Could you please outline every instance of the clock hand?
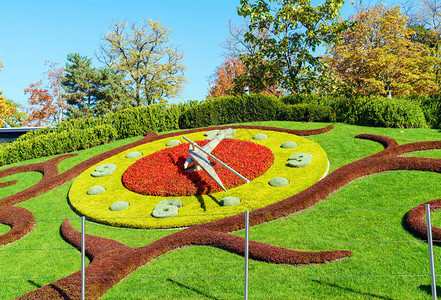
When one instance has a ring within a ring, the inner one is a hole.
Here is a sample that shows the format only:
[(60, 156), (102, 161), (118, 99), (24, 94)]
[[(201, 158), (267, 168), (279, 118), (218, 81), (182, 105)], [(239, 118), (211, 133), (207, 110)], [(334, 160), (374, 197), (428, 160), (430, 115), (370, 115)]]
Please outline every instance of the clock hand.
[[(219, 143), (224, 139), (226, 133), (225, 129), (224, 131), (204, 146), (201, 148), (205, 151), (199, 155), (204, 155), (205, 159), (207, 159), (207, 154), (210, 154)], [(191, 167), (196, 164), (194, 160), (192, 160), (191, 156), (189, 156), (184, 164), (184, 169)], [(193, 150), (194, 148), (192, 144), (190, 144), (190, 150)]]
[[(195, 159), (199, 160), (203, 158), (204, 159), (208, 162), (208, 160), (207, 156), (208, 156), (222, 165), (237, 176), (239, 177), (247, 183), (249, 183), (249, 180), (240, 174), (223, 162), (211, 154), (207, 152), (201, 147), (195, 143), (184, 136), (183, 137), (184, 139), (190, 143), (190, 148), (189, 153), (192, 158), (193, 162)], [(195, 152), (200, 156), (197, 159), (196, 156), (192, 157), (192, 153), (196, 153)], [(198, 164), (198, 161), (195, 161), (196, 164)], [(213, 168), (214, 173), (216, 174), (214, 170)], [(200, 154), (198, 153), (203, 152)], [(223, 185), (220, 186), (223, 187)], [(201, 166), (203, 169), (202, 165)]]
[(194, 162), (202, 168), (224, 191), (227, 191), (214, 169), (208, 160), (206, 155), (200, 155), (198, 149), (194, 149), (196, 150), (190, 150), (189, 153), (190, 157), (194, 160)]

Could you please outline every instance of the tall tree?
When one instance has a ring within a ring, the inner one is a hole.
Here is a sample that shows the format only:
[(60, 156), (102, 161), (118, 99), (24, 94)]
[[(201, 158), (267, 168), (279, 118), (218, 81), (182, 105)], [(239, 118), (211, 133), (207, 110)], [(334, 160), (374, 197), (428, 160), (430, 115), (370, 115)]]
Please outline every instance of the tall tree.
[(254, 75), (253, 80), (262, 81), (260, 85), (271, 85), (278, 86), (292, 93), (298, 93), (303, 90), (313, 90), (316, 84), (317, 77), (322, 66), (321, 57), (315, 54), (317, 47), (334, 42), (340, 33), (348, 26), (347, 22), (339, 22), (339, 11), (344, 0), (328, 0), (316, 7), (312, 7), (309, 0), (241, 0), (238, 9), (238, 14), (249, 20), (249, 27), (244, 40), (254, 46), (255, 50), (253, 55), (241, 55), (244, 62)]
[[(0, 127), (5, 127), (9, 126), (12, 127), (16, 127), (21, 126), (26, 115), (22, 110), (23, 108), (22, 106), (12, 100), (8, 99), (3, 96), (3, 91), (0, 91)], [(0, 60), (0, 72), (3, 65)]]
[(97, 58), (111, 69), (124, 76), (123, 82), (128, 97), (134, 100), (134, 106), (139, 106), (143, 104), (151, 104), (164, 101), (177, 95), (181, 92), (183, 83), (185, 82), (184, 71), (185, 68), (182, 63), (183, 55), (169, 43), (169, 35), (171, 31), (166, 29), (156, 21), (151, 21), (143, 20), (140, 26), (126, 22), (114, 23), (110, 32), (105, 35), (104, 42), (100, 47), (100, 54)]
[(98, 69), (91, 66), (92, 62), (89, 58), (81, 56), (76, 53), (72, 54), (68, 54), (65, 70), (65, 74), (61, 79), (62, 85), (66, 93), (65, 96), (67, 102), (70, 106), (67, 114), (69, 118), (76, 117), (81, 117), (99, 115), (103, 115), (109, 112), (115, 111), (119, 107), (124, 108), (128, 106), (127, 100), (125, 96), (121, 81), (121, 77), (109, 69)]
[(209, 83), (210, 89), (209, 88), (208, 98), (242, 94), (245, 87), (248, 87), (251, 93), (258, 93), (272, 95), (280, 95), (282, 94), (279, 88), (272, 86), (265, 86), (263, 90), (256, 89), (249, 77), (250, 73), (247, 67), (242, 62), (239, 57), (231, 56), (227, 56), (225, 60), (221, 66), (217, 68), (216, 72), (213, 74), (212, 79)]
[(422, 44), (425, 51), (426, 60), (435, 78), (435, 81), (438, 86), (439, 91), (441, 88), (441, 3), (437, 0), (419, 0), (417, 5), (412, 5), (413, 9), (405, 15), (411, 17), (411, 27), (415, 32), (412, 36), (412, 40)]
[(427, 59), (424, 55), (421, 44), (411, 42), (413, 31), (409, 28), (405, 17), (397, 6), (388, 8), (378, 5), (359, 12), (350, 18), (356, 21), (356, 26), (343, 32), (339, 43), (330, 50), (330, 68), (341, 82), (353, 89), (355, 93), (364, 94), (374, 94), (386, 95), (389, 90), (395, 95), (400, 95), (412, 93), (431, 93), (436, 87), (427, 69), (428, 65)]
[(42, 74), (45, 78), (35, 83), (31, 83), (24, 91), (25, 95), (29, 94), (28, 102), (31, 106), (29, 110), (28, 119), (24, 122), (28, 125), (40, 126), (57, 124), (63, 120), (67, 105), (65, 98), (63, 96), (64, 92), (61, 83), (61, 78), (64, 74), (63, 68), (59, 67), (57, 63), (53, 63), (46, 61), (44, 66), (48, 66), (48, 70)]

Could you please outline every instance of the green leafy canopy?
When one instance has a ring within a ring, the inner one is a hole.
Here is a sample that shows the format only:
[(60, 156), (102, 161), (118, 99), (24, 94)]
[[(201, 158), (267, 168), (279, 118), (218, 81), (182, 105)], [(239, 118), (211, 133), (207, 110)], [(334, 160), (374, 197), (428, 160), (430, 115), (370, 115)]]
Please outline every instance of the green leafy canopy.
[(253, 66), (260, 69), (260, 72), (253, 72), (260, 75), (253, 80), (262, 80), (279, 85), (289, 92), (296, 93), (302, 90), (311, 90), (315, 85), (319, 72), (323, 66), (320, 56), (314, 53), (318, 47), (324, 44), (331, 44), (336, 41), (340, 33), (350, 25), (347, 21), (340, 21), (339, 12), (344, 0), (328, 0), (314, 8), (308, 0), (271, 0), (267, 1), (263, 0), (253, 1), (241, 0), (240, 5), (237, 9), (239, 15), (249, 19), (249, 30), (245, 34), (245, 40), (255, 46), (256, 52), (251, 55), (242, 55), (242, 59), (248, 67)]

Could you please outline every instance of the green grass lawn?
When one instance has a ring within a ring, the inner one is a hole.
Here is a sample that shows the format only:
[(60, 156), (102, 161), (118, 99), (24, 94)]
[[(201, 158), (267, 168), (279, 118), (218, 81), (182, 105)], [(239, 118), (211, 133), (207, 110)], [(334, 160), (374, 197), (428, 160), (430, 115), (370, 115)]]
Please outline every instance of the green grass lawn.
[[(278, 265), (250, 260), (249, 271), (249, 299), (431, 299), (429, 270), (428, 245), (413, 236), (403, 227), (403, 217), (413, 206), (441, 197), (441, 174), (417, 171), (395, 171), (375, 175), (352, 182), (312, 208), (292, 216), (250, 228), (250, 239), (291, 249), (311, 251), (332, 250), (350, 250), (354, 252), (350, 258), (322, 265), (298, 266)], [(244, 258), (217, 248), (194, 246), (169, 252), (139, 269), (107, 292), (102, 299), (243, 299)], [(60, 237), (59, 228), (64, 218), (72, 218), (72, 225), (80, 231), (80, 220), (68, 205), (67, 196), (72, 181), (62, 186), (18, 205), (32, 211), (38, 221), (35, 229), (26, 237), (14, 243), (0, 247), (0, 299), (8, 299), (16, 297), (79, 270), (81, 265), (80, 253)], [(379, 143), (354, 138), (356, 134), (367, 133), (385, 135), (395, 139), (400, 143), (431, 140), (441, 140), (441, 131), (426, 129), (391, 129), (354, 126), (343, 124), (333, 124), (335, 129), (325, 134), (306, 137), (322, 146), (329, 158), (331, 172), (344, 165), (384, 149)], [(86, 233), (116, 240), (133, 247), (146, 245), (178, 230), (149, 230), (117, 228), (86, 221)], [(63, 161), (59, 167), (60, 171), (67, 170), (82, 161), (102, 152), (139, 139), (138, 137), (80, 151), (78, 156)], [(4, 178), (0, 181), (19, 179), (18, 184), (0, 190), (0, 197), (4, 197), (30, 186), (41, 178), (32, 173), (25, 173)], [(272, 122), (253, 122), (248, 124), (300, 129), (312, 129), (330, 125), (320, 123)], [(415, 153), (411, 156), (441, 158), (441, 150)], [(435, 268), (441, 271), (441, 248), (435, 247)], [(432, 220), (435, 226), (441, 227), (441, 210), (433, 213)], [(0, 224), (0, 234), (6, 233), (8, 227)], [(244, 237), (244, 231), (234, 233)], [(43, 161), (48, 158), (42, 158), (31, 162)]]

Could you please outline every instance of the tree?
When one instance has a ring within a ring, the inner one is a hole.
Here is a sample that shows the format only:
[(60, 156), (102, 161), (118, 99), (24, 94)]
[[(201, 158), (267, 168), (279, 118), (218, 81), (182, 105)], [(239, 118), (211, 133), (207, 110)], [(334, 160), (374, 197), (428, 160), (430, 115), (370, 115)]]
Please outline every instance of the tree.
[(110, 32), (105, 35), (104, 42), (100, 47), (100, 54), (98, 58), (101, 62), (105, 63), (108, 67), (124, 77), (123, 83), (128, 97), (134, 100), (133, 106), (139, 106), (144, 103), (151, 104), (164, 101), (177, 95), (181, 92), (182, 86), (185, 81), (183, 73), (185, 68), (182, 64), (183, 55), (169, 44), (169, 35), (171, 31), (166, 29), (156, 21), (149, 21), (143, 20), (140, 26), (126, 22), (114, 23)]
[(298, 93), (303, 90), (309, 91), (313, 90), (322, 65), (321, 57), (314, 53), (320, 45), (333, 43), (341, 32), (348, 27), (348, 23), (339, 21), (339, 11), (344, 0), (328, 0), (316, 7), (312, 7), (309, 1), (305, 0), (257, 0), (252, 3), (248, 0), (241, 0), (238, 9), (238, 14), (249, 19), (249, 27), (244, 40), (254, 46), (254, 54), (240, 56), (253, 76), (249, 78), (259, 86), (278, 86), (292, 93)]
[(63, 90), (61, 84), (61, 77), (63, 76), (64, 72), (63, 68), (58, 67), (59, 63), (53, 63), (46, 61), (44, 66), (48, 66), (48, 70), (42, 74), (46, 78), (35, 83), (31, 83), (29, 87), (24, 90), (25, 95), (30, 93), (28, 101), (31, 106), (29, 110), (28, 118), (25, 122), (25, 124), (39, 126), (57, 124), (63, 120), (67, 105), (65, 98), (63, 96)]
[(120, 108), (124, 108), (129, 107), (122, 86), (122, 78), (113, 71), (109, 69), (98, 69), (91, 66), (92, 60), (86, 57), (83, 57), (76, 53), (72, 54), (68, 54), (64, 75), (61, 79), (62, 85), (66, 93), (65, 96), (66, 100), (69, 105), (69, 110), (67, 114), (68, 118), (103, 115), (109, 112), (113, 112)]
[(210, 88), (208, 98), (213, 97), (218, 97), (232, 95), (238, 95), (243, 93), (244, 87), (249, 87), (251, 93), (258, 93), (270, 95), (282, 95), (281, 90), (273, 86), (266, 87), (262, 90), (257, 90), (252, 81), (248, 79), (250, 74), (248, 69), (242, 62), (239, 57), (227, 56), (222, 65), (218, 67), (209, 84)]
[[(0, 91), (0, 127), (6, 127), (8, 126), (13, 127), (17, 127), (22, 125), (23, 120), (26, 116), (26, 114), (18, 109), (22, 109), (22, 106), (12, 100), (5, 98), (2, 91)], [(3, 66), (2, 62), (0, 60), (0, 71)]]
[(342, 33), (340, 42), (330, 49), (330, 55), (329, 59), (330, 67), (341, 83), (353, 89), (355, 93), (368, 95), (373, 93), (383, 95), (390, 91), (395, 95), (401, 95), (413, 93), (432, 93), (436, 88), (429, 72), (430, 58), (425, 55), (421, 44), (412, 42), (411, 37), (414, 32), (409, 27), (406, 18), (400, 11), (399, 7), (386, 8), (381, 5), (377, 5), (356, 14), (350, 18), (355, 21), (356, 25)]
[(225, 96), (232, 95), (236, 95), (236, 87), (234, 83), (234, 79), (238, 76), (246, 72), (246, 68), (238, 57), (229, 57), (227, 56), (225, 60), (221, 66), (217, 68), (216, 72), (212, 77), (212, 79), (209, 83), (210, 88), (207, 98)]
[(422, 44), (425, 51), (426, 62), (428, 62), (428, 65), (435, 78), (435, 82), (438, 86), (438, 91), (441, 87), (441, 3), (439, 4), (437, 0), (419, 0), (418, 5), (414, 5), (412, 11), (406, 14), (411, 17), (411, 27), (415, 32), (412, 36), (412, 41), (417, 42)]

